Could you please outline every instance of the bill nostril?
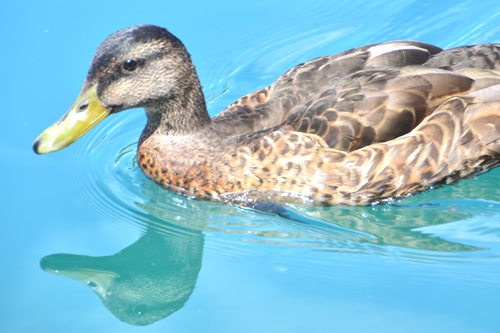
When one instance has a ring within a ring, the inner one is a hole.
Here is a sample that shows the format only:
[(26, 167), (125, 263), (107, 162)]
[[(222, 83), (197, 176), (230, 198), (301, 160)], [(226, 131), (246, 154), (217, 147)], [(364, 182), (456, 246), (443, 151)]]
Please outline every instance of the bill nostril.
[(81, 112), (85, 111), (88, 107), (88, 102), (84, 102), (80, 104), (78, 108), (78, 111), (76, 112)]

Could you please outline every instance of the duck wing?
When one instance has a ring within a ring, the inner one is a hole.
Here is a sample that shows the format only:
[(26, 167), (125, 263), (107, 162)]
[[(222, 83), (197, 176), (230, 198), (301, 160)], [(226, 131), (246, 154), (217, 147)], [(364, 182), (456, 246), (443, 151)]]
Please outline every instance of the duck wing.
[(389, 141), (410, 132), (447, 100), (458, 95), (468, 103), (498, 100), (498, 87), (500, 76), (496, 71), (498, 65), (499, 49), (494, 45), (486, 45), (457, 48), (443, 51), (432, 45), (418, 42), (396, 41), (357, 48), (333, 56), (317, 58), (294, 67), (270, 86), (238, 99), (213, 120), (228, 135), (241, 135), (278, 126), (288, 125), (298, 132), (318, 135), (331, 148), (348, 152), (376, 143)]

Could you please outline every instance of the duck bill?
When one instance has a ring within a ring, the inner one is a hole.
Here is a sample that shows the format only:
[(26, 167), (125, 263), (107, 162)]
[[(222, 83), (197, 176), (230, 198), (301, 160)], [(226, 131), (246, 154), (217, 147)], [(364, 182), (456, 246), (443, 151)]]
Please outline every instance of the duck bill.
[(82, 91), (67, 113), (58, 121), (41, 133), (35, 140), (33, 144), (34, 151), (38, 154), (43, 154), (58, 151), (68, 146), (77, 140), (88, 131), (103, 119), (110, 114), (109, 109), (103, 107), (97, 96), (97, 84), (87, 90)]
[(52, 274), (57, 275), (76, 280), (90, 287), (103, 298), (106, 298), (107, 292), (114, 280), (118, 278), (119, 274), (110, 270), (103, 269), (99, 267), (103, 264), (102, 258), (67, 254), (54, 254), (42, 258), (40, 262), (41, 268), (45, 271)]

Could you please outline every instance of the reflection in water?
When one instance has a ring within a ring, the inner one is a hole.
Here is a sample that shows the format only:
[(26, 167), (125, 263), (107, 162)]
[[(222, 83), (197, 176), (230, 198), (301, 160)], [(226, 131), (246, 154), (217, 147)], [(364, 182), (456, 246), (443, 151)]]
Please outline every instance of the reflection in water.
[(46, 256), (41, 261), (41, 266), (45, 271), (77, 280), (89, 286), (99, 297), (108, 310), (121, 320), (132, 325), (148, 325), (168, 316), (181, 308), (189, 298), (194, 288), (201, 267), (204, 237), (200, 231), (183, 231), (176, 235), (161, 235), (150, 228), (139, 240), (121, 251), (111, 256), (93, 257), (81, 255), (57, 254)]
[[(258, 208), (273, 214), (264, 214), (245, 208), (238, 210), (232, 207), (239, 217), (233, 224), (218, 215), (216, 210), (232, 208), (221, 204), (197, 202), (171, 194), (165, 196), (165, 192), (147, 180), (141, 187), (152, 200), (147, 203), (137, 204), (151, 215), (146, 233), (136, 242), (112, 256), (94, 257), (81, 255), (59, 254), (50, 255), (41, 259), (41, 266), (45, 271), (77, 280), (87, 285), (99, 296), (103, 303), (118, 319), (133, 325), (147, 325), (164, 318), (183, 307), (194, 289), (201, 266), (204, 240), (201, 229), (238, 234), (242, 240), (292, 246), (310, 245), (333, 251), (356, 252), (360, 254), (381, 255), (396, 248), (402, 256), (410, 259), (444, 260), (438, 257), (443, 254), (476, 251), (481, 249), (468, 245), (449, 241), (414, 229), (465, 219), (469, 214), (451, 210), (440, 204), (428, 205), (381, 206), (374, 208), (344, 207), (282, 207), (267, 204)], [(197, 221), (171, 222), (184, 211), (184, 218), (199, 219), (205, 227), (196, 229)], [(162, 216), (163, 222), (153, 216)], [(429, 255), (428, 250), (436, 252)]]
[(424, 204), (402, 205), (397, 204), (381, 206), (370, 209), (362, 210), (355, 207), (337, 207), (333, 209), (295, 206), (292, 210), (284, 211), (279, 214), (284, 217), (299, 220), (310, 218), (323, 221), (330, 221), (348, 230), (361, 231), (356, 242), (360, 245), (367, 244), (378, 245), (380, 250), (395, 246), (400, 247), (402, 253), (408, 253), (408, 249), (414, 249), (447, 252), (465, 252), (481, 250), (477, 247), (449, 241), (421, 231), (428, 227), (468, 219), (472, 214), (458, 210), (454, 211), (441, 203), (439, 204)]

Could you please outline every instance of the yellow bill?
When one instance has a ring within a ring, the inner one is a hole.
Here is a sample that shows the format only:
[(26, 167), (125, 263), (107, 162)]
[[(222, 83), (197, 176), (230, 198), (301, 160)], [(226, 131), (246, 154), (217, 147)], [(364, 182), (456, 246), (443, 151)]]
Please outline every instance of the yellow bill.
[(34, 151), (39, 154), (44, 154), (60, 150), (68, 146), (79, 138), (103, 119), (109, 115), (109, 110), (102, 106), (97, 96), (97, 84), (85, 91), (82, 91), (67, 113), (58, 121), (48, 128), (37, 137), (33, 144)]

